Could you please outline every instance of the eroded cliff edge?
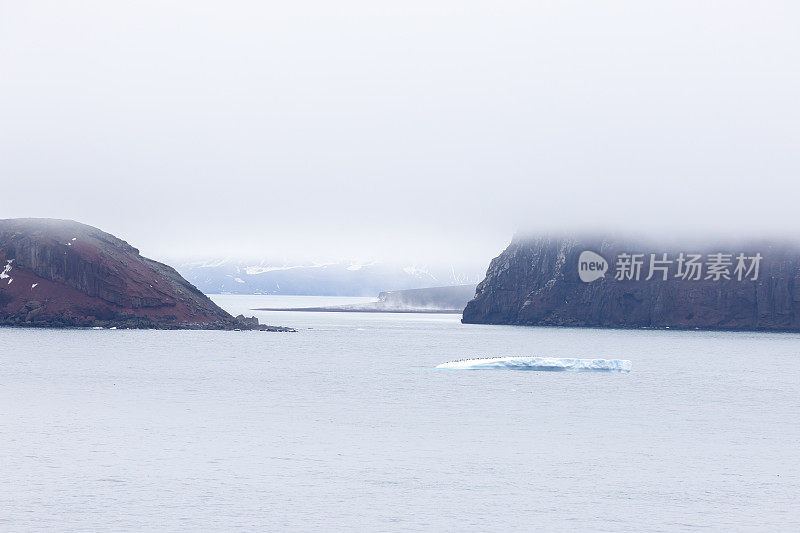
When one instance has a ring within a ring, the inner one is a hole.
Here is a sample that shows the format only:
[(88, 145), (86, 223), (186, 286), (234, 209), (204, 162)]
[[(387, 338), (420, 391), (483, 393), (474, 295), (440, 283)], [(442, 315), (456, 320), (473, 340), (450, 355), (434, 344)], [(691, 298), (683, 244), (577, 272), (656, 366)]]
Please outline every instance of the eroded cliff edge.
[(231, 316), (169, 266), (141, 256), (138, 250), (123, 240), (91, 226), (68, 220), (40, 219), (0, 219), (0, 325), (44, 327), (117, 327), (173, 329), (251, 329), (284, 330), (290, 329), (258, 325), (257, 320)]
[[(562, 238), (517, 236), (503, 253), (491, 262), (485, 279), (477, 286), (475, 296), (464, 309), (463, 323), (596, 327), (800, 331), (800, 249), (782, 244), (756, 243), (682, 247), (589, 238)], [(607, 271), (599, 278), (589, 282), (582, 280), (579, 273), (581, 255), (588, 251), (606, 260)], [(686, 277), (686, 258), (699, 255), (701, 266), (699, 277)], [(638, 279), (629, 268), (619, 268), (620, 261), (629, 263), (632, 256), (640, 269)], [(725, 265), (710, 266), (720, 258)], [(654, 259), (655, 272), (649, 271)], [(757, 275), (752, 267), (757, 262)]]

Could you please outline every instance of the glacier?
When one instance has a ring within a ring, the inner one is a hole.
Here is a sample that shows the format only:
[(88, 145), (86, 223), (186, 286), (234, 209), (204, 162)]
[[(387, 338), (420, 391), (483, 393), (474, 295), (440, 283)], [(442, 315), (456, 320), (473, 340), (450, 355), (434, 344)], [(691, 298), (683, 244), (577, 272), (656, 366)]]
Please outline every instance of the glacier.
[(544, 371), (584, 371), (617, 372), (629, 373), (633, 364), (629, 360), (613, 359), (608, 360), (604, 359), (555, 358), (547, 357), (495, 357), (491, 358), (466, 359), (442, 363), (435, 368), (440, 369), (463, 370), (498, 369)]

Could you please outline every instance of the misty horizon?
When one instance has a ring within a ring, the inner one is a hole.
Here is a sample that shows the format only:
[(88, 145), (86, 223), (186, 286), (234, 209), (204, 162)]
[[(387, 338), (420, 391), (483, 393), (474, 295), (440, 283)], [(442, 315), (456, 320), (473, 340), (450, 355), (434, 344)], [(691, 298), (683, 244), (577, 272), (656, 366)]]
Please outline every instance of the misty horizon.
[(90, 224), (127, 240), (149, 257), (170, 261), (201, 257), (283, 257), (307, 260), (461, 262), (487, 265), (518, 232), (622, 232), (654, 238), (688, 236), (793, 239), (800, 229), (795, 213), (800, 132), (797, 5), (784, 1), (759, 7), (727, 3), (724, 8), (690, 2), (644, 5), (575, 3), (549, 5), (409, 2), (401, 9), (356, 0), (335, 7), (319, 1), (277, 5), (243, 2), (227, 6), (204, 2), (114, 4), (8, 3), (0, 24), (0, 180), (8, 202), (1, 216), (67, 218)]

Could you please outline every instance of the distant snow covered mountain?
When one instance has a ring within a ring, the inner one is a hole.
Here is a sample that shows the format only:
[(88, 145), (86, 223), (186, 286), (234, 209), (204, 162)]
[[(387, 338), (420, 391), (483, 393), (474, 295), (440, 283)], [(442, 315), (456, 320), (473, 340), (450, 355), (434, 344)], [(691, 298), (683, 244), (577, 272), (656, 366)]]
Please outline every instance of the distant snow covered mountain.
[(433, 267), (416, 264), (407, 265), (377, 262), (356, 262), (344, 261), (328, 263), (278, 264), (268, 261), (249, 261), (230, 259), (215, 259), (205, 261), (175, 262), (177, 271), (206, 294), (267, 294), (345, 296), (375, 296), (381, 291), (426, 288), (453, 285), (475, 284), (482, 279), (484, 273), (480, 267), (457, 267), (452, 265)]

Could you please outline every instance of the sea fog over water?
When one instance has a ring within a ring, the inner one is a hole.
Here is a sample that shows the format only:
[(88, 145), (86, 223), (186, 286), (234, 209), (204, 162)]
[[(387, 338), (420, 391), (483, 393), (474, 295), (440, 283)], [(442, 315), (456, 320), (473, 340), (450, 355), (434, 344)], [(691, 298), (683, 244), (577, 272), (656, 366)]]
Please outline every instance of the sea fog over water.
[[(262, 322), (297, 327), (298, 333), (199, 331), (144, 331), (0, 329), (0, 457), (0, 529), (20, 531), (46, 527), (62, 530), (472, 530), (476, 531), (585, 530), (799, 530), (800, 483), (800, 334), (601, 330), (462, 325), (457, 315), (255, 312)], [(634, 362), (630, 374), (434, 370), (436, 364), (465, 357), (511, 355), (624, 359)], [(214, 296), (215, 301), (234, 314), (253, 308), (352, 303), (360, 299), (318, 299), (265, 296)]]
[(174, 265), (177, 258), (277, 254), (310, 260), (335, 259), (458, 261), (485, 266), (516, 229), (634, 231), (670, 238), (678, 234), (793, 236), (800, 230), (797, 217), (800, 129), (798, 58), (800, 6), (797, 2), (591, 2), (467, 2), (455, 0), (390, 2), (304, 0), (289, 2), (187, 0), (83, 3), (26, 1), (3, 3), (0, 41), (0, 186), (5, 197), (4, 216), (74, 218), (126, 239), (148, 256)]

